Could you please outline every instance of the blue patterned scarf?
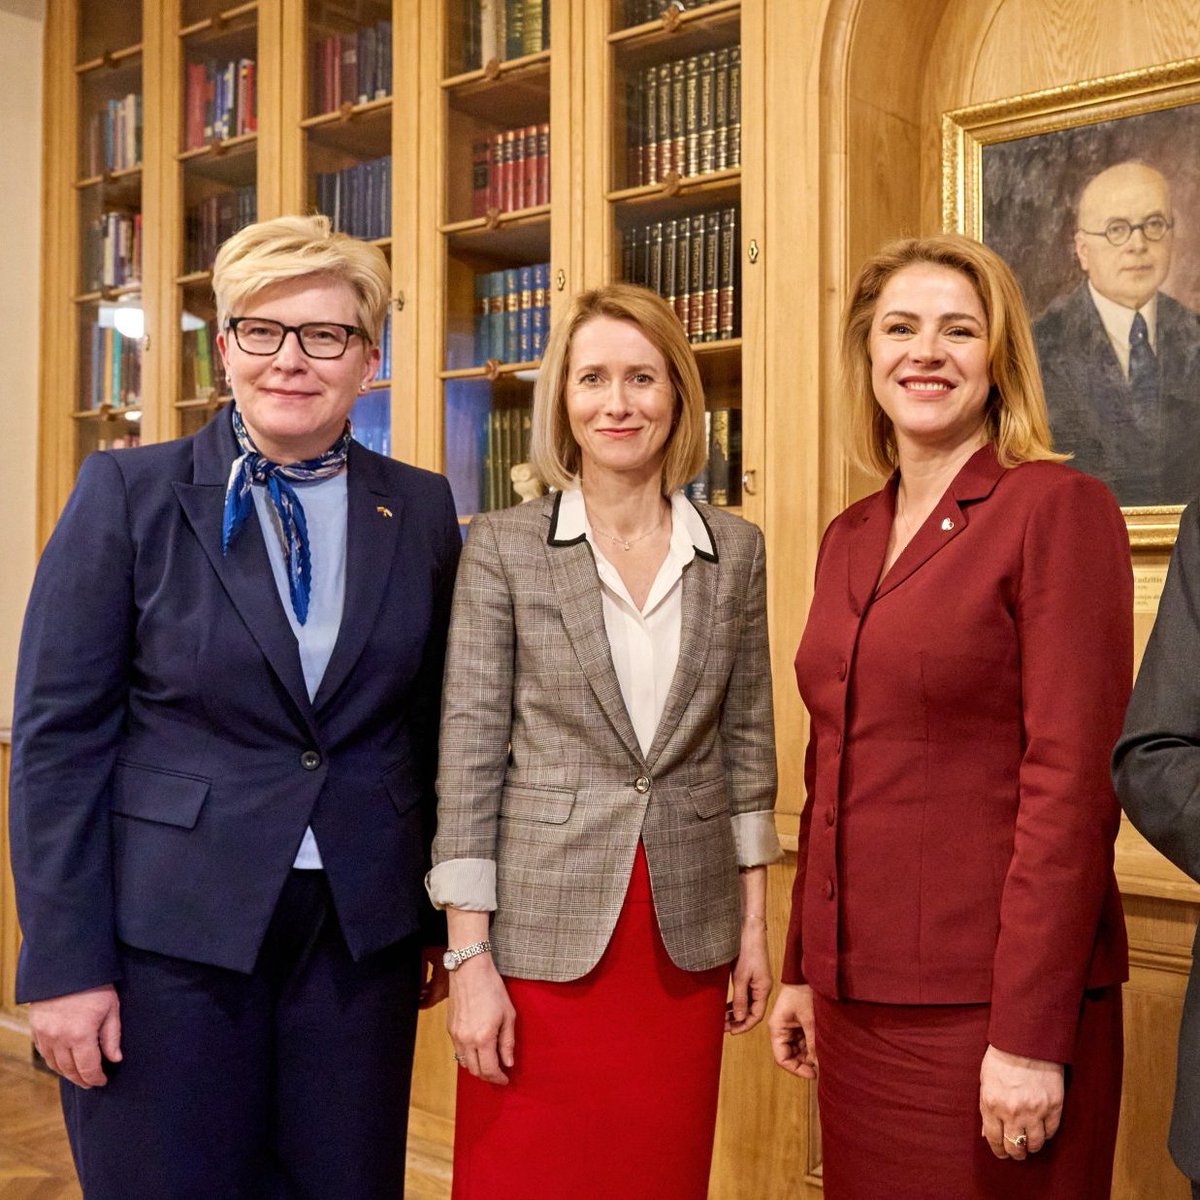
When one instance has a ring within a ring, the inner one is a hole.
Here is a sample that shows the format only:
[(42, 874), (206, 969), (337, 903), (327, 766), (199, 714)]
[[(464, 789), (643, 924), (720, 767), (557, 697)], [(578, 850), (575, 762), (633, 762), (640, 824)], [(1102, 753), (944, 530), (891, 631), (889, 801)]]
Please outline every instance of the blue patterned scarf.
[(253, 507), (252, 484), (265, 485), (275, 510), (287, 569), (291, 603), (298, 623), (306, 624), (311, 588), (311, 560), (305, 513), (298, 494), (289, 482), (309, 482), (333, 477), (345, 468), (351, 435), (349, 422), (336, 442), (320, 456), (291, 464), (281, 465), (265, 458), (255, 446), (246, 429), (238, 410), (234, 407), (232, 413), (233, 430), (242, 453), (232, 464), (226, 491), (222, 527), (222, 550), (225, 555)]

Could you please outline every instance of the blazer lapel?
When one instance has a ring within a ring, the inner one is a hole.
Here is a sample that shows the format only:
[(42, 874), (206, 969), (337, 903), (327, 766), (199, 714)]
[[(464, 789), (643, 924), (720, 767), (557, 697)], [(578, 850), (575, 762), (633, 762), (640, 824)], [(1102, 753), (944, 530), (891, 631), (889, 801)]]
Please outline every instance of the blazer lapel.
[(682, 580), (682, 619), (678, 662), (654, 738), (646, 762), (653, 767), (682, 718), (705, 671), (711, 641), (712, 619), (718, 577), (719, 565), (698, 555), (684, 568)]
[(604, 622), (600, 587), (591, 549), (583, 536), (567, 541), (557, 540), (557, 520), (561, 494), (546, 501), (550, 524), (546, 553), (551, 577), (565, 629), (584, 675), (615, 732), (638, 761), (642, 762), (642, 751), (623, 699), (613, 663)]
[(860, 524), (855, 536), (849, 546), (849, 572), (848, 587), (851, 612), (862, 615), (875, 593), (880, 571), (885, 557), (894, 511), (897, 476), (893, 475), (886, 485), (863, 509), (858, 517)]
[(991, 493), (1004, 470), (998, 463), (993, 446), (989, 444), (975, 453), (962, 468), (925, 522), (876, 588), (875, 600), (896, 588), (963, 532), (968, 523), (967, 504), (984, 498)]
[(337, 691), (361, 656), (375, 623), (387, 586), (404, 519), (404, 501), (389, 492), (374, 463), (357, 444), (352, 442), (347, 467), (347, 558), (343, 617), (334, 648), (314, 700), (314, 707), (318, 709)]
[(173, 486), (185, 516), (229, 598), (310, 730), (315, 731), (296, 640), (280, 603), (258, 518), (247, 519), (226, 556), (221, 549), (223, 506), (228, 473), (236, 451), (227, 413), (224, 409), (194, 439), (194, 483), (175, 482)]

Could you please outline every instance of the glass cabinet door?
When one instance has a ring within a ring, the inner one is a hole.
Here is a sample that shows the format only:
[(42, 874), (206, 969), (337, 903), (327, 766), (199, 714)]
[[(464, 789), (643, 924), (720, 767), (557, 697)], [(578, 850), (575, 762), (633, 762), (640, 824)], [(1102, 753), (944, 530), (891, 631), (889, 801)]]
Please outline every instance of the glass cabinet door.
[(77, 383), (73, 413), (75, 428), (75, 467), (92, 450), (137, 445), (141, 432), (143, 342), (144, 332), (142, 245), (143, 173), (143, 49), (140, 7), (118, 14), (102, 6), (79, 5), (77, 15), (78, 138), (75, 179), (79, 249), (74, 297), (77, 331)]

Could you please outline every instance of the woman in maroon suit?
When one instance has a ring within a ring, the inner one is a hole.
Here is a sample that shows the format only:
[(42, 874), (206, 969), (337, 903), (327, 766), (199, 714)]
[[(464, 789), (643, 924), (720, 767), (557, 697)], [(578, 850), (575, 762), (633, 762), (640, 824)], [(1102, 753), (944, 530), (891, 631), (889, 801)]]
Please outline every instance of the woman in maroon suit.
[(1122, 1069), (1120, 985), (1127, 972), (1126, 941), (1111, 855), (1119, 814), (1106, 769), (1131, 679), (1131, 575), (1126, 530), (1116, 502), (1101, 483), (1055, 461), (1026, 311), (1011, 271), (991, 250), (964, 237), (945, 235), (893, 243), (864, 265), (843, 321), (842, 356), (853, 448), (864, 467), (892, 475), (884, 489), (851, 506), (829, 527), (819, 552), (812, 608), (796, 660), (797, 678), (812, 721), (783, 987), (769, 1023), (776, 1061), (799, 1076), (818, 1076), (826, 1200), (1038, 1200), (1108, 1200)]

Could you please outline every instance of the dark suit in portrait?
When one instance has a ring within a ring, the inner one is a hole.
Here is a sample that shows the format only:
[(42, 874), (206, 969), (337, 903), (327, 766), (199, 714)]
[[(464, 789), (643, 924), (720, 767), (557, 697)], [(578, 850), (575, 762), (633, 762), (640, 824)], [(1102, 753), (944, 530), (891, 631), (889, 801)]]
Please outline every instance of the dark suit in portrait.
[(1156, 402), (1141, 412), (1134, 390), (1121, 367), (1085, 280), (1076, 290), (1054, 302), (1033, 326), (1055, 448), (1074, 453), (1070, 464), (1105, 481), (1122, 505), (1183, 504), (1200, 495), (1200, 315), (1161, 292), (1157, 293), (1155, 364), (1157, 368)]

